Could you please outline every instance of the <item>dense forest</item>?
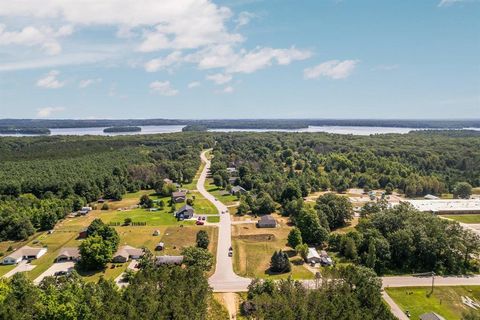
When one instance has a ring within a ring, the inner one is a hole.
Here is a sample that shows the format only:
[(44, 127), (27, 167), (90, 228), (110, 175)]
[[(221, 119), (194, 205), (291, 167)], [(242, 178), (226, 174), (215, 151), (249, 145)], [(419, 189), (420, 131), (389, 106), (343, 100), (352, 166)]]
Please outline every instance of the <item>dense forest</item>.
[(332, 319), (341, 320), (372, 320), (376, 319), (389, 320), (397, 319), (390, 312), (388, 308), (383, 302), (381, 296), (381, 280), (368, 268), (350, 266), (337, 268), (329, 273), (324, 273), (316, 288), (309, 290), (297, 282), (290, 280), (283, 280), (276, 282), (269, 280), (263, 282), (255, 281), (249, 286), (248, 299), (242, 306), (243, 314), (253, 319), (282, 319), (286, 320), (305, 319), (328, 320)]
[(22, 239), (33, 233), (35, 229), (47, 230), (53, 227), (58, 219), (88, 203), (95, 201), (101, 197), (118, 201), (128, 191), (133, 192), (143, 188), (156, 188), (166, 177), (178, 183), (190, 183), (200, 163), (199, 155), (200, 150), (213, 144), (211, 137), (183, 134), (179, 135), (104, 137), (58, 137), (0, 138), (0, 240), (11, 239)]
[(419, 196), (452, 192), (457, 182), (465, 181), (475, 187), (480, 185), (480, 134), (468, 131), (448, 132), (425, 131), (406, 134), (373, 135), (368, 137), (347, 135), (297, 133), (227, 134), (217, 135), (212, 166), (212, 173), (217, 176), (217, 182), (225, 186), (228, 179), (227, 166), (234, 166), (238, 168), (239, 176), (236, 183), (255, 194), (266, 193), (276, 202), (281, 203), (285, 200), (282, 196), (287, 189), (293, 189), (305, 196), (314, 191), (331, 189), (342, 192), (349, 188), (375, 189), (382, 188), (389, 193), (397, 189), (409, 196)]
[(212, 299), (211, 290), (202, 270), (196, 268), (166, 267), (160, 268), (147, 268), (137, 273), (126, 289), (121, 290), (114, 282), (101, 279), (98, 283), (88, 283), (81, 279), (76, 273), (66, 276), (45, 278), (40, 285), (36, 286), (21, 273), (17, 273), (9, 280), (0, 280), (0, 320), (55, 319), (68, 320), (131, 319), (207, 319), (209, 303)]

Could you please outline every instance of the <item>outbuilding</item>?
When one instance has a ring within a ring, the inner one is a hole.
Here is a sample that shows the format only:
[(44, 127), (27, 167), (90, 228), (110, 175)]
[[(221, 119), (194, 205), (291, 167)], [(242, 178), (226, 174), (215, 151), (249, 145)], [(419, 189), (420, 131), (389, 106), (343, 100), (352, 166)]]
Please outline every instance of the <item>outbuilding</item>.
[(277, 221), (270, 215), (265, 215), (261, 217), (257, 224), (257, 227), (260, 228), (275, 228), (277, 225)]
[(165, 255), (163, 256), (157, 256), (156, 259), (155, 263), (157, 266), (162, 265), (181, 265), (183, 261), (184, 257), (182, 256), (171, 256)]

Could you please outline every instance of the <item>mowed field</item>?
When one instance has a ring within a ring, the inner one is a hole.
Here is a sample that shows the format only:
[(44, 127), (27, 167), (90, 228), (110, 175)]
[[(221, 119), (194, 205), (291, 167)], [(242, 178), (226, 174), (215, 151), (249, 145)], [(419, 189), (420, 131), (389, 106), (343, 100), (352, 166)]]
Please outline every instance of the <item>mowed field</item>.
[[(159, 198), (149, 190), (125, 195), (122, 201), (108, 202), (110, 210), (94, 210), (85, 216), (64, 219), (57, 224), (52, 235), (45, 232), (39, 232), (26, 241), (16, 242), (10, 241), (0, 242), (0, 252), (8, 254), (7, 250), (10, 246), (15, 249), (25, 245), (36, 247), (47, 247), (47, 253), (37, 260), (30, 262), (37, 267), (26, 273), (29, 279), (34, 280), (52, 265), (62, 247), (76, 247), (80, 245), (82, 240), (77, 239), (79, 232), (86, 228), (96, 217), (107, 223), (113, 222), (123, 224), (125, 218), (131, 218), (133, 222), (146, 222), (146, 226), (115, 226), (120, 238), (120, 245), (130, 245), (136, 247), (146, 247), (153, 252), (157, 243), (164, 242), (166, 246), (164, 252), (156, 252), (157, 255), (164, 254), (177, 255), (184, 247), (195, 245), (196, 233), (203, 228), (208, 232), (211, 240), (210, 251), (215, 255), (217, 236), (217, 227), (196, 226), (193, 221), (177, 221), (171, 211), (171, 207), (167, 206), (162, 210), (151, 212), (142, 208), (124, 209), (137, 205), (142, 194), (149, 194), (153, 200), (164, 200), (165, 204), (168, 204), (169, 197)], [(108, 264), (106, 270), (80, 274), (88, 281), (96, 281), (102, 276), (113, 280), (128, 267), (128, 262), (124, 264)], [(0, 266), (0, 277), (16, 266)], [(152, 236), (155, 230), (160, 231), (160, 236)], [(178, 209), (182, 204), (177, 204)]]
[[(467, 296), (477, 301), (480, 301), (480, 286), (456, 286), (454, 287), (435, 287), (433, 294), (429, 297), (426, 295), (430, 292), (430, 288), (422, 287), (394, 288), (386, 288), (387, 292), (390, 296), (400, 307), (404, 311), (408, 310), (411, 315), (411, 319), (419, 319), (420, 315), (430, 312), (435, 312), (448, 320), (457, 320), (461, 319), (464, 312), (473, 311), (473, 309), (462, 304), (461, 296)], [(480, 309), (475, 312), (480, 316)]]
[(442, 217), (443, 217), (457, 221), (462, 223), (473, 224), (480, 224), (480, 214), (462, 214), (460, 215), (442, 215)]
[[(288, 226), (285, 218), (279, 218), (280, 226), (276, 228), (257, 228), (254, 223), (238, 224), (232, 226), (232, 244), (234, 252), (234, 269), (237, 274), (248, 277), (269, 278), (273, 279), (286, 278), (291, 275), (294, 279), (312, 279), (314, 274), (304, 267), (303, 261), (291, 248), (287, 247), (287, 237), (292, 227)], [(272, 274), (269, 270), (270, 259), (274, 252), (281, 249), (285, 251), (290, 255), (290, 260), (292, 263), (292, 270), (290, 273), (278, 274)]]

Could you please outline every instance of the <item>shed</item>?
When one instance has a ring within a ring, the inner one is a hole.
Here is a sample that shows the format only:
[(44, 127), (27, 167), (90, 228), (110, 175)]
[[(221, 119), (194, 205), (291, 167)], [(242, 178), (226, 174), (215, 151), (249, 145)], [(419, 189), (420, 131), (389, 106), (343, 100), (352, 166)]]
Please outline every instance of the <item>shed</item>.
[(80, 231), (78, 237), (79, 239), (83, 239), (87, 238), (88, 234), (87, 230), (88, 231), (87, 227), (86, 229), (85, 227), (84, 229)]
[(156, 229), (158, 230), (156, 230), (153, 232), (153, 236), (159, 236), (160, 234), (160, 230)]
[(275, 228), (277, 225), (277, 223), (275, 219), (270, 215), (265, 215), (261, 217), (257, 224), (257, 227), (260, 228)]
[(165, 247), (163, 242), (160, 242), (156, 245), (155, 250), (156, 251), (160, 251), (164, 249), (164, 247)]

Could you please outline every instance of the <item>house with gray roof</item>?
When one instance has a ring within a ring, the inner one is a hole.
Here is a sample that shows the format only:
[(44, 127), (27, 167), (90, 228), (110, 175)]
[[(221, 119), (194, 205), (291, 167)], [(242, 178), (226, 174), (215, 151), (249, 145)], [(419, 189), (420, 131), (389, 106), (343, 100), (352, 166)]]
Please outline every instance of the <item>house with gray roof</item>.
[(184, 205), (175, 213), (175, 217), (180, 220), (191, 219), (195, 213), (195, 212), (194, 208), (189, 205)]
[(265, 216), (261, 216), (260, 220), (257, 223), (257, 227), (260, 228), (275, 228), (277, 225), (277, 221), (270, 215), (263, 215)]
[(157, 266), (162, 265), (181, 265), (183, 261), (184, 257), (182, 256), (173, 256), (165, 255), (163, 256), (157, 256), (155, 262), (155, 263)]

